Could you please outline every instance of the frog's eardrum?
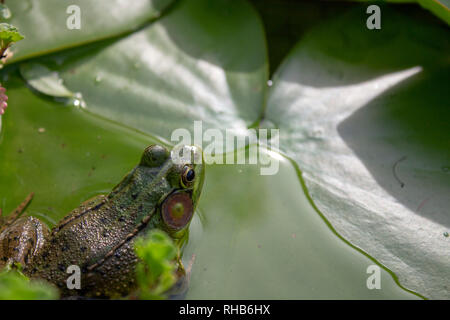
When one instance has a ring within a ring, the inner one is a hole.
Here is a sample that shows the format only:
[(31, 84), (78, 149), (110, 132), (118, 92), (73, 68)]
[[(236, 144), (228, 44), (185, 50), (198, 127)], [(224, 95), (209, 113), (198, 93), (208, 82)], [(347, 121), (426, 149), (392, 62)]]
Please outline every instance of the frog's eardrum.
[(176, 192), (171, 195), (169, 195), (162, 205), (162, 216), (165, 223), (171, 228), (175, 230), (180, 230), (186, 226), (192, 218), (193, 212), (193, 203), (190, 195), (186, 192)]

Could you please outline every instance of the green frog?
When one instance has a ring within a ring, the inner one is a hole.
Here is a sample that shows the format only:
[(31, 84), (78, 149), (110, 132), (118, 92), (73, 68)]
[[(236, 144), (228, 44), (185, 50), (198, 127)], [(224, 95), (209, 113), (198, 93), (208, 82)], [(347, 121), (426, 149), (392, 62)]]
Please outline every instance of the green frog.
[[(139, 164), (107, 195), (100, 195), (86, 201), (71, 212), (50, 231), (47, 226), (35, 217), (17, 217), (30, 199), (24, 202), (0, 227), (0, 266), (21, 264), (24, 274), (32, 278), (44, 279), (56, 285), (60, 290), (62, 297), (73, 296), (108, 298), (120, 297), (129, 294), (136, 286), (134, 271), (138, 261), (133, 248), (134, 240), (157, 228), (163, 230), (174, 240), (179, 252), (176, 261), (180, 277), (185, 273), (181, 260), (181, 250), (188, 237), (189, 225), (200, 197), (204, 179), (204, 163), (201, 149), (194, 146), (184, 146), (175, 148), (170, 152), (164, 147), (157, 145), (150, 145), (143, 153)], [(81, 289), (69, 289), (67, 283), (69, 266), (78, 266), (81, 272)]]

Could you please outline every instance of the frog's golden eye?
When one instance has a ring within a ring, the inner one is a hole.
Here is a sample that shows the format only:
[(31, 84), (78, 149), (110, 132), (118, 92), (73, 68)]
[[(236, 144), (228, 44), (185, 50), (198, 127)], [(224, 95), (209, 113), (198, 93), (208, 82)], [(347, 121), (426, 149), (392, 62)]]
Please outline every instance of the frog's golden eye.
[(189, 194), (185, 192), (177, 192), (168, 196), (166, 200), (163, 203), (161, 208), (162, 216), (163, 220), (170, 229), (176, 230), (180, 230), (186, 226), (192, 218), (193, 212), (193, 203), (191, 198)]
[(181, 182), (182, 186), (186, 188), (191, 186), (195, 179), (195, 170), (188, 166), (184, 166), (181, 178)]

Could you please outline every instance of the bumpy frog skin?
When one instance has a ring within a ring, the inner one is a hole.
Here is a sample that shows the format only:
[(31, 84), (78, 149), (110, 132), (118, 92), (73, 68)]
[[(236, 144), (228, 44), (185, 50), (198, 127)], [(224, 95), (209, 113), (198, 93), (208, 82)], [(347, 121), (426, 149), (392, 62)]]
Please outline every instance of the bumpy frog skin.
[[(0, 227), (0, 268), (7, 264), (21, 263), (24, 272), (28, 277), (45, 279), (59, 287), (62, 296), (117, 297), (130, 293), (135, 286), (134, 272), (137, 261), (133, 248), (134, 239), (156, 228), (163, 230), (169, 234), (177, 245), (180, 251), (188, 236), (189, 225), (200, 196), (204, 178), (204, 165), (201, 150), (196, 147), (185, 147), (197, 161), (182, 161), (172, 152), (158, 145), (153, 145), (146, 148), (138, 165), (107, 195), (100, 195), (83, 203), (71, 212), (49, 232), (47, 227), (35, 217), (23, 217)], [(66, 272), (69, 265), (78, 265), (81, 270), (81, 289), (67, 289), (67, 278), (71, 275)], [(184, 271), (179, 254), (177, 260), (179, 270)]]

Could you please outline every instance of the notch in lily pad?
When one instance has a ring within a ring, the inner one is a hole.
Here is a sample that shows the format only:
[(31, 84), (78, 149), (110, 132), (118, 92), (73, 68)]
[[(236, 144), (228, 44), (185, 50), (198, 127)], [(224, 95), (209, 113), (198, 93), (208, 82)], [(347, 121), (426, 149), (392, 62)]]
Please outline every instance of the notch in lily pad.
[(51, 70), (45, 65), (38, 63), (24, 63), (20, 65), (20, 73), (27, 83), (27, 85), (37, 93), (54, 99), (55, 101), (64, 103), (66, 105), (78, 107), (85, 107), (85, 103), (82, 97), (81, 93), (75, 93), (69, 90), (64, 84), (63, 80), (56, 71)]

